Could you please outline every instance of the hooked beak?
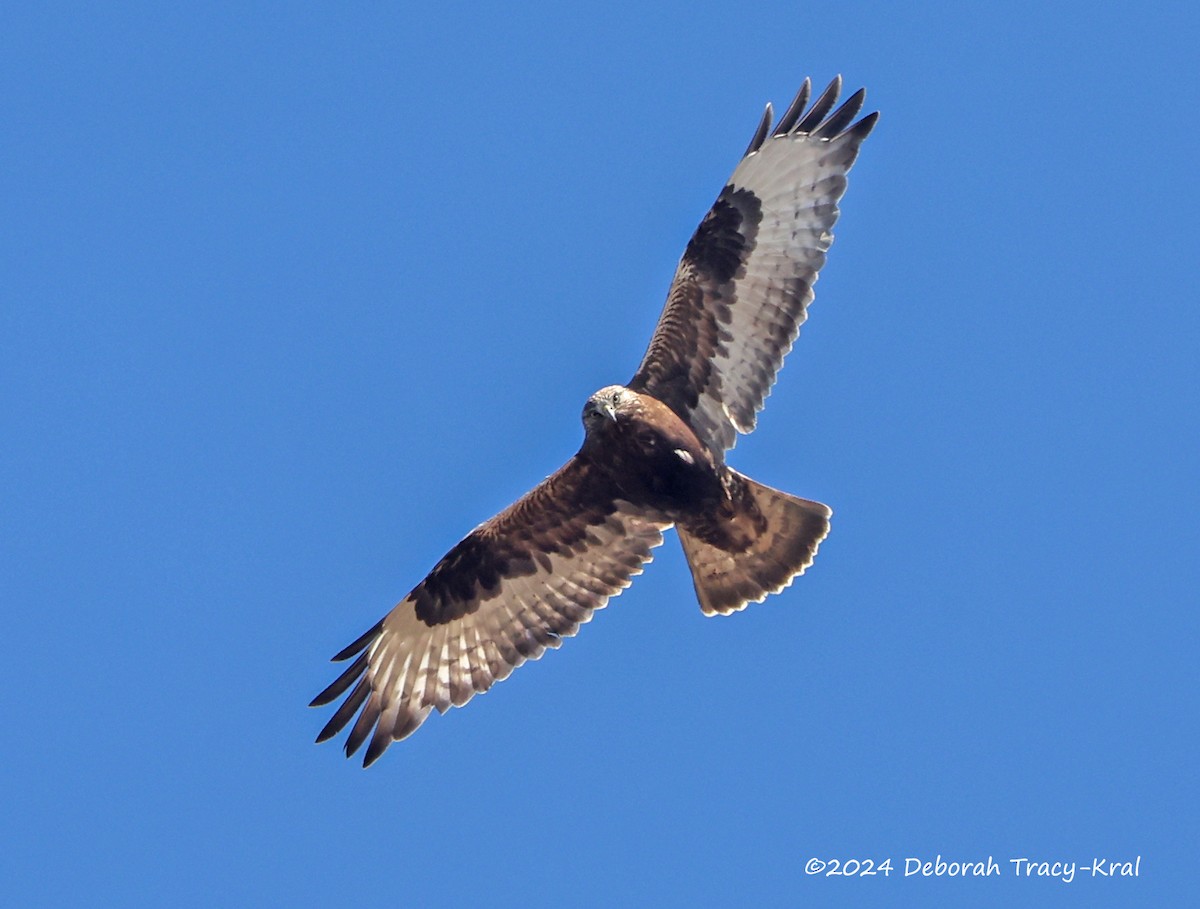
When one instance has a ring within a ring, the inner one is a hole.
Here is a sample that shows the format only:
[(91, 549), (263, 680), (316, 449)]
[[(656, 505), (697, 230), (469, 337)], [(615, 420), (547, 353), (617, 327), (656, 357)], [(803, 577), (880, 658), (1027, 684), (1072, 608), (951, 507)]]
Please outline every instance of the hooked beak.
[(614, 405), (610, 402), (607, 402), (601, 406), (601, 412), (611, 421), (616, 422), (617, 417)]

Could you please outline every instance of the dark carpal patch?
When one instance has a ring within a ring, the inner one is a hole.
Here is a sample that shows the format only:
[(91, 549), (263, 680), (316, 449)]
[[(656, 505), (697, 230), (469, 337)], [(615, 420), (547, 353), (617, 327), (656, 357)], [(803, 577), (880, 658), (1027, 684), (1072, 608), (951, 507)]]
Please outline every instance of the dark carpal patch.
[[(477, 611), (482, 597), (498, 588), (500, 578), (509, 571), (509, 563), (494, 542), (473, 534), (456, 544), (413, 592), (417, 618), (429, 626), (444, 624)], [(527, 569), (512, 574), (533, 574), (532, 562), (526, 558)]]
[(695, 413), (702, 393), (719, 394), (720, 377), (714, 373), (713, 365), (729, 338), (730, 308), (735, 301), (735, 281), (744, 271), (746, 262), (754, 248), (762, 215), (761, 201), (754, 192), (727, 184), (689, 241), (654, 338), (639, 370), (628, 387), (649, 392), (686, 420)]
[[(611, 485), (581, 464), (573, 474), (560, 474), (553, 492), (540, 488), (505, 512), (480, 527), (454, 546), (412, 593), (416, 617), (427, 626), (443, 625), (476, 612), (483, 603), (501, 594), (505, 580), (533, 575), (540, 568), (549, 571), (549, 554), (582, 554), (589, 546), (589, 528), (602, 524), (615, 509)], [(521, 534), (511, 533), (512, 526), (521, 526)]]
[(685, 251), (684, 260), (694, 264), (699, 272), (709, 279), (718, 283), (727, 283), (734, 278), (754, 245), (754, 241), (761, 218), (761, 202), (751, 190), (736, 188), (731, 184), (725, 186), (718, 198), (695, 232)]

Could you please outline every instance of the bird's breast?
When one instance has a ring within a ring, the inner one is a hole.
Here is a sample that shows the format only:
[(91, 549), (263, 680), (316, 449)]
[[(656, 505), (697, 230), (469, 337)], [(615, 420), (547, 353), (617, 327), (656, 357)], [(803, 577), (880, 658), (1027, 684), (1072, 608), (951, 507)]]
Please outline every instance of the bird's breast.
[(623, 426), (619, 423), (593, 448), (593, 460), (610, 478), (622, 497), (632, 503), (655, 508), (671, 514), (684, 514), (719, 498), (723, 493), (718, 472), (710, 458), (697, 442), (659, 431), (657, 427), (632, 422)]

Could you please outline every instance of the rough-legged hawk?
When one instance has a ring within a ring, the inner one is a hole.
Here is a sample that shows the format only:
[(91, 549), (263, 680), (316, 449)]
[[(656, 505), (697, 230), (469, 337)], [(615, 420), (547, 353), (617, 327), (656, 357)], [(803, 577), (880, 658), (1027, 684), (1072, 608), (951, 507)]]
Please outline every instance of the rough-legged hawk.
[(707, 615), (731, 613), (782, 589), (809, 566), (829, 527), (830, 508), (756, 483), (723, 463), (739, 432), (749, 433), (813, 299), (813, 286), (830, 247), (848, 172), (877, 119), (875, 112), (857, 120), (865, 96), (861, 89), (834, 111), (841, 84), (839, 77), (809, 107), (809, 80), (773, 129), (769, 104), (744, 156), (686, 247), (644, 360), (626, 386), (611, 385), (590, 396), (582, 412), (586, 437), (578, 453), (526, 496), (470, 533), (381, 621), (333, 658), (354, 662), (311, 703), (322, 706), (350, 691), (316, 740), (327, 741), (355, 718), (344, 749), (349, 756), (369, 739), (363, 766), (374, 762), (391, 743), (410, 735), (432, 711), (462, 705), (549, 648), (556, 648), (641, 572), (667, 528), (676, 527), (691, 570), (700, 607)]

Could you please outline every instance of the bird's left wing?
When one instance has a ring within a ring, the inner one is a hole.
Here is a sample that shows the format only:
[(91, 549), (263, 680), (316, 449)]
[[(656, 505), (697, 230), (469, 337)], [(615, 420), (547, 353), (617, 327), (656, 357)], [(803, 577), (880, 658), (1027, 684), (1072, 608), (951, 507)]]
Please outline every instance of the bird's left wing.
[(816, 279), (833, 239), (831, 231), (839, 213), (838, 202), (846, 189), (846, 175), (878, 116), (872, 113), (855, 122), (865, 97), (861, 89), (833, 112), (842, 84), (839, 76), (809, 108), (809, 80), (772, 131), (769, 105), (747, 152), (690, 241), (679, 264), (664, 309), (644, 359), (629, 386), (660, 399), (684, 419), (715, 454), (733, 446), (737, 432), (749, 433), (804, 319)]
[(344, 747), (349, 757), (370, 737), (363, 766), (375, 761), (391, 742), (409, 736), (431, 712), (461, 705), (509, 675), (514, 668), (559, 645), (638, 575), (672, 522), (617, 498), (609, 482), (577, 456), (520, 500), (476, 529), (448, 552), (427, 577), (379, 623), (333, 658), (337, 661), (357, 658), (310, 706), (322, 706), (351, 691), (318, 736), (318, 743), (334, 736), (358, 714)]

